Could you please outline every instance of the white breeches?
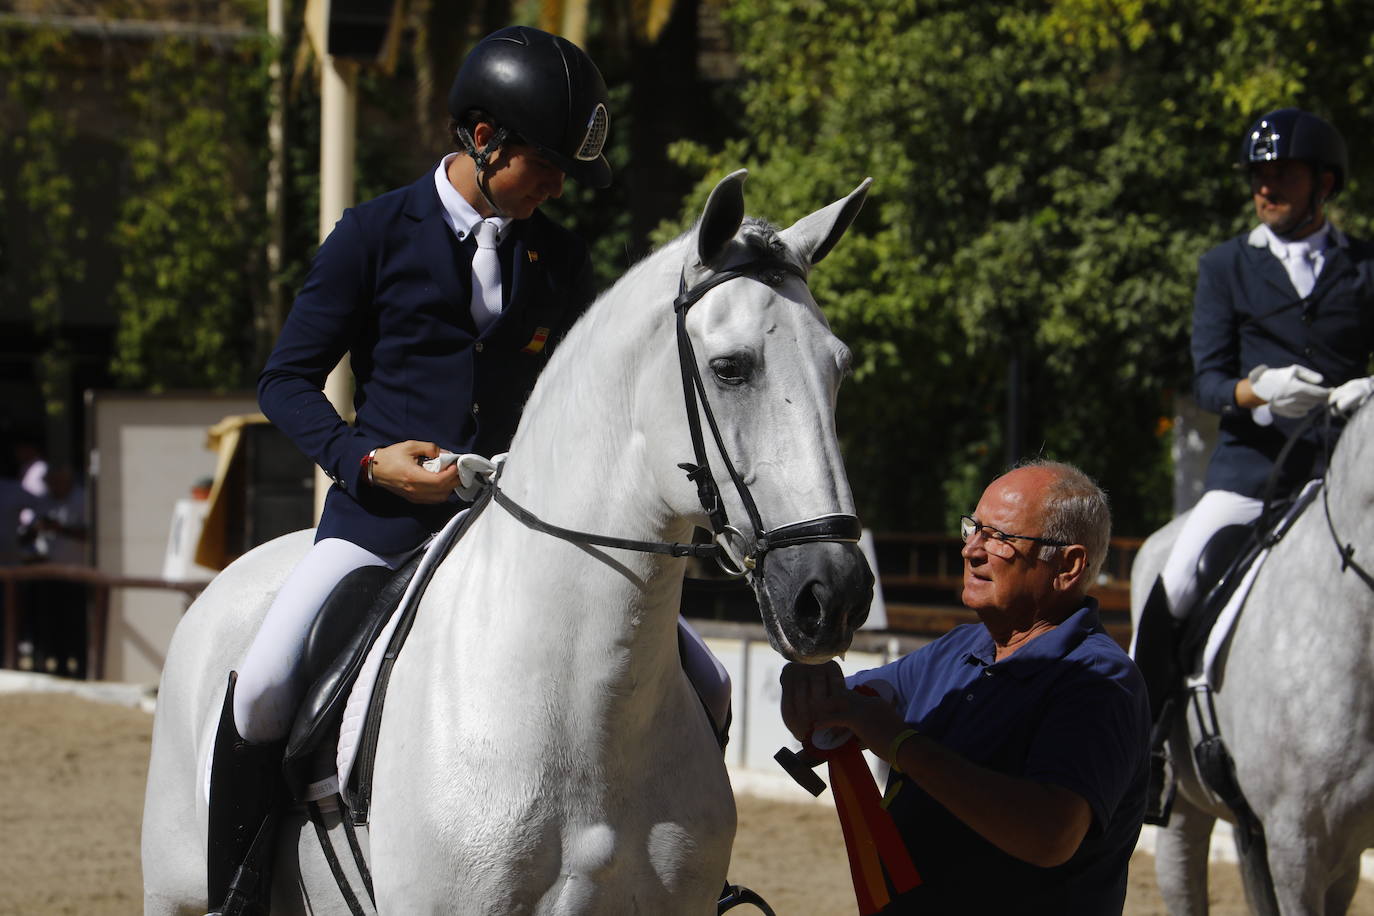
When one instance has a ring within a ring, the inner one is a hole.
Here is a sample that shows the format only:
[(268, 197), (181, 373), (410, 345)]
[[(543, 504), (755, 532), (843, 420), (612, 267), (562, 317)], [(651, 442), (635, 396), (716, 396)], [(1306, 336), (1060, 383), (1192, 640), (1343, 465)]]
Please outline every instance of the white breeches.
[(1174, 544), (1161, 574), (1172, 616), (1181, 619), (1187, 616), (1197, 596), (1196, 563), (1208, 541), (1218, 530), (1229, 525), (1248, 523), (1259, 516), (1263, 508), (1263, 500), (1223, 490), (1212, 490), (1203, 494), (1192, 510)]
[(309, 629), (321, 606), (341, 579), (357, 568), (380, 565), (395, 568), (397, 557), (390, 561), (346, 540), (330, 538), (316, 542), (279, 589), (238, 671), (234, 702), (234, 719), (240, 735), (249, 742), (264, 743), (286, 738), (307, 684), (300, 683), (297, 674)]
[[(380, 565), (395, 569), (409, 553), (386, 559), (348, 541), (330, 538), (317, 542), (294, 569), (274, 599), (238, 671), (234, 703), (234, 720), (239, 733), (248, 742), (265, 743), (286, 738), (307, 685), (299, 682), (298, 672), (308, 631), (320, 607), (340, 580), (357, 568)], [(730, 703), (731, 687), (728, 672), (681, 615), (678, 620), (685, 670), (713, 718), (716, 729), (724, 726)]]

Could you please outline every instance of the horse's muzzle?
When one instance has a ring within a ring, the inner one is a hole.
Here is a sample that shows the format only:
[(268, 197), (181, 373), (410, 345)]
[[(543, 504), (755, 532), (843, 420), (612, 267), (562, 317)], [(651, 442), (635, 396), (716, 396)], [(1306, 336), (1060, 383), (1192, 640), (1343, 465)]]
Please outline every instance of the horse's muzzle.
[(858, 545), (848, 543), (818, 542), (774, 550), (767, 555), (762, 575), (754, 580), (762, 617), (772, 645), (781, 654), (792, 661), (813, 662), (824, 661), (849, 648), (853, 633), (866, 619), (872, 599), (874, 576)]

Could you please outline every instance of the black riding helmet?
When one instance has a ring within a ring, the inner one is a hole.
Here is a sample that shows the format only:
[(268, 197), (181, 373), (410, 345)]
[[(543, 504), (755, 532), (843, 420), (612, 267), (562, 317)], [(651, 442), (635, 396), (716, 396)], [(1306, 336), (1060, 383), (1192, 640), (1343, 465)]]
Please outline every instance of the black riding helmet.
[(1348, 170), (1348, 159), (1345, 140), (1331, 124), (1314, 114), (1295, 108), (1284, 108), (1269, 112), (1258, 119), (1247, 132), (1242, 142), (1239, 166), (1247, 170), (1254, 163), (1284, 159), (1295, 159), (1308, 162), (1319, 175), (1321, 169), (1332, 170), (1334, 177), (1331, 198), (1343, 188)]
[(465, 127), (458, 132), (480, 171), (485, 168), (487, 158), (510, 134), (530, 145), (577, 181), (600, 189), (609, 186), (612, 172), (602, 150), (608, 134), (609, 120), (606, 85), (600, 73), (586, 53), (568, 40), (530, 27), (514, 26), (496, 31), (480, 41), (467, 55), (449, 93), (449, 112), (460, 125), (472, 110), (482, 111), (498, 128), (498, 138), (484, 150), (476, 150)]

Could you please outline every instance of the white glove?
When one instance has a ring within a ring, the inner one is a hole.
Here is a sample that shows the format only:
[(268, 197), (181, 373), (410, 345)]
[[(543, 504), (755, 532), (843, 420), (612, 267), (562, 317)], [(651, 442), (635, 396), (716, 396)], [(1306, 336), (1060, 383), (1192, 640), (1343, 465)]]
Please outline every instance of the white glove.
[(1274, 415), (1291, 418), (1301, 417), (1327, 400), (1331, 390), (1318, 384), (1324, 379), (1320, 373), (1303, 366), (1292, 365), (1279, 369), (1271, 369), (1264, 365), (1258, 365), (1250, 372), (1249, 379), (1255, 394), (1266, 402)]
[(481, 455), (470, 453), (458, 454), (442, 450), (439, 456), (422, 462), (422, 467), (428, 471), (437, 473), (456, 463), (458, 467), (458, 485), (454, 488), (464, 500), (472, 501), (479, 495), (482, 489), (490, 480), (505, 457), (504, 453), (490, 460)]
[(1349, 416), (1361, 407), (1374, 393), (1374, 377), (1364, 377), (1350, 380), (1331, 390), (1328, 400), (1328, 404), (1333, 413), (1342, 416)]

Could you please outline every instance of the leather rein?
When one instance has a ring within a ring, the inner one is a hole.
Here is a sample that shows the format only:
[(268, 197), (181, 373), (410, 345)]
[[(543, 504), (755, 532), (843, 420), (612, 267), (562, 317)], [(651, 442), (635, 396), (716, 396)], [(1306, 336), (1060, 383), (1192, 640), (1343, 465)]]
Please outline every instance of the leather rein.
[[(1351, 569), (1370, 589), (1374, 590), (1374, 575), (1354, 559), (1355, 547), (1353, 542), (1344, 541), (1338, 533), (1330, 510), (1329, 497), (1334, 417), (1329, 406), (1308, 414), (1290, 433), (1276, 460), (1265, 487), (1261, 517), (1265, 518), (1269, 516), (1280, 473), (1290, 453), (1301, 438), (1310, 429), (1321, 423), (1323, 430), (1320, 440), (1323, 453), (1324, 477), (1321, 486), (1322, 505), (1326, 526), (1336, 550), (1341, 558), (1341, 572)], [(1271, 548), (1278, 538), (1265, 537), (1262, 545)]]
[[(674, 301), (676, 335), (684, 398), (695, 461), (678, 465), (697, 487), (699, 501), (710, 520), (714, 541), (704, 544), (634, 540), (567, 529), (542, 520), (501, 491), (495, 478), (490, 483), (495, 502), (529, 528), (572, 542), (682, 557), (712, 558), (731, 575), (740, 576), (759, 568), (768, 551), (815, 542), (857, 543), (861, 534), (861, 523), (855, 515), (833, 513), (765, 529), (760, 512), (748, 488), (729, 457), (705, 389), (685, 323), (688, 310), (710, 290), (735, 278), (750, 278), (776, 288), (788, 273), (805, 281), (804, 270), (782, 259), (760, 258), (714, 274), (689, 288), (684, 277), (680, 278), (679, 294)], [(714, 440), (754, 532), (761, 532), (751, 539), (730, 523), (708, 460), (698, 406), (705, 417)]]
[(1355, 547), (1353, 542), (1343, 542), (1337, 531), (1331, 514), (1328, 497), (1331, 472), (1331, 431), (1333, 423), (1332, 411), (1328, 408), (1322, 412), (1325, 419), (1325, 434), (1322, 439), (1325, 452), (1325, 479), (1322, 484), (1323, 507), (1328, 530), (1341, 559), (1341, 571), (1345, 572), (1347, 568), (1352, 569), (1368, 588), (1374, 589), (1374, 576), (1354, 559)]

